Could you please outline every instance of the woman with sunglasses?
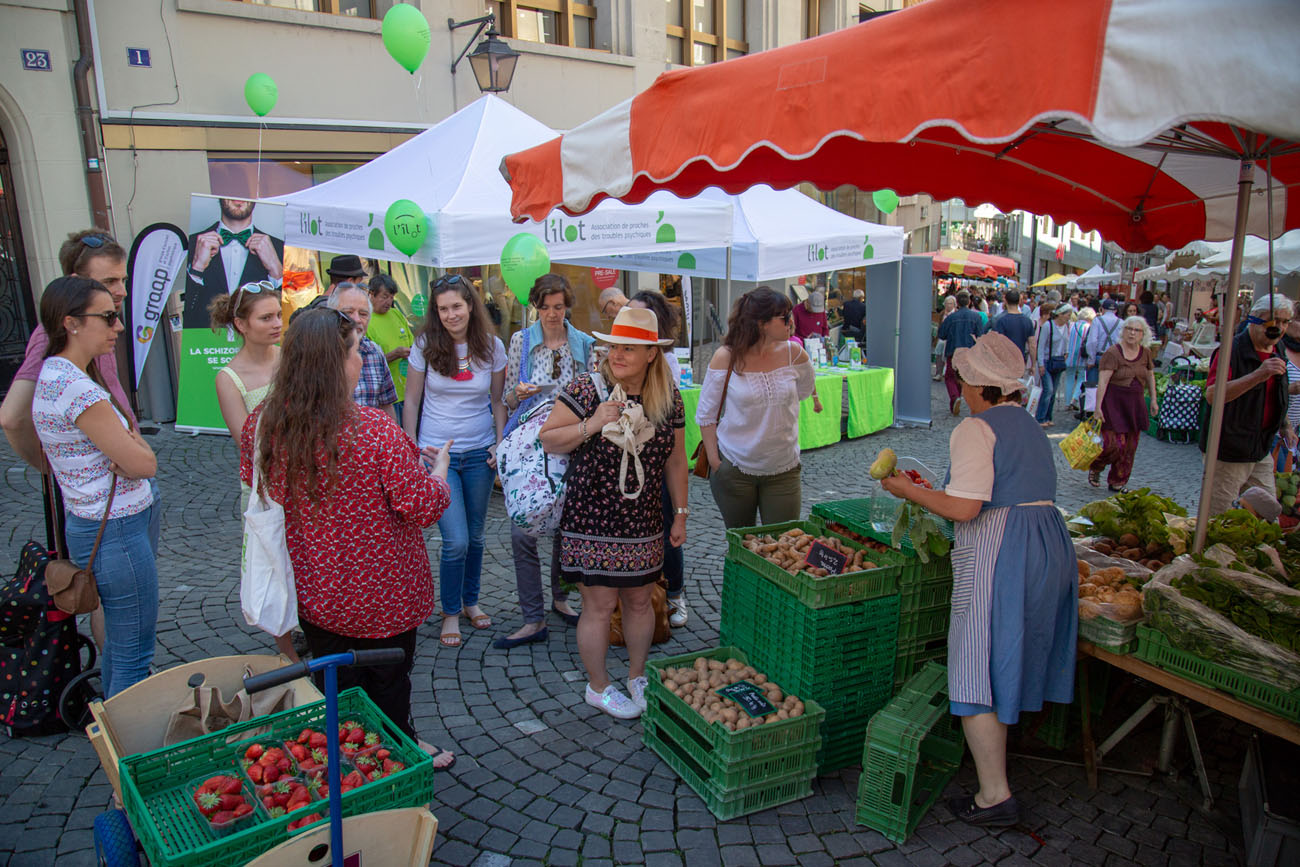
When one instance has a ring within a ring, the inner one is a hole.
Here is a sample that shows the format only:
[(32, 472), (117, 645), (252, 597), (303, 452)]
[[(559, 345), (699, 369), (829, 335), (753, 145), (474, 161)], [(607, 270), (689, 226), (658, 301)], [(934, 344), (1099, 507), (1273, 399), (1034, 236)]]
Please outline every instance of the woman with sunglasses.
[(814, 371), (807, 353), (790, 342), (791, 302), (783, 295), (763, 285), (738, 298), (731, 313), (724, 342), (711, 359), (701, 391), (696, 417), (710, 469), (709, 486), (727, 527), (754, 526), (757, 512), (765, 525), (798, 519), (801, 509), (801, 471), (798, 438), (799, 403), (814, 393)]
[(1099, 379), (1094, 417), (1101, 423), (1103, 450), (1090, 466), (1088, 478), (1092, 487), (1100, 487), (1101, 472), (1110, 465), (1107, 481), (1110, 492), (1123, 492), (1131, 473), (1140, 436), (1149, 426), (1148, 401), (1151, 416), (1158, 416), (1159, 406), (1156, 393), (1152, 353), (1147, 344), (1151, 342), (1151, 333), (1145, 317), (1133, 315), (1123, 320), (1120, 341), (1106, 350), (1099, 360)]
[[(440, 518), (450, 499), (445, 474), (449, 449), (442, 442), (438, 459), (426, 471), (414, 446), (382, 410), (356, 404), (352, 396), (361, 374), (360, 329), (350, 317), (334, 309), (300, 310), (286, 331), (282, 359), (267, 399), (250, 414), (241, 433), (241, 479), (251, 485), (254, 459), (257, 463), (259, 488), (284, 508), (286, 544), (294, 572), (299, 621), (314, 657), (356, 649), (401, 648), (406, 654), (405, 665), (343, 668), (338, 673), (340, 690), (359, 685), (385, 714), (414, 740), (417, 736), (411, 718), (411, 675), (418, 628), (435, 609), (433, 580), (422, 530)], [(421, 747), (434, 756), (435, 769), (449, 768), (455, 756), (421, 741)]]
[[(511, 414), (504, 429), (507, 434), (529, 410), (544, 400), (551, 399), (575, 377), (588, 369), (595, 339), (577, 329), (565, 317), (575, 301), (570, 282), (561, 275), (547, 274), (538, 278), (529, 294), (529, 304), (537, 313), (537, 321), (530, 327), (515, 333), (510, 339), (502, 398)], [(522, 644), (545, 641), (548, 637), (543, 600), (538, 538), (528, 534), (511, 522), (510, 533), (518, 596), (525, 624), (510, 635), (496, 639), (494, 646), (500, 649), (509, 649)], [(550, 560), (551, 609), (570, 625), (577, 625), (578, 615), (569, 604), (559, 570), (559, 551), (556, 537), (550, 537), (545, 545), (553, 551)]]
[[(158, 602), (155, 537), (149, 532), (155, 506), (149, 482), (157, 470), (155, 455), (105, 386), (93, 359), (112, 351), (123, 328), (113, 297), (100, 282), (73, 276), (55, 279), (41, 297), (41, 321), (49, 339), (31, 410), (38, 437), (65, 498), (68, 555), (75, 563), (92, 566), (105, 620), (106, 638), (100, 669), (106, 698), (111, 697), (147, 677), (154, 653)], [(89, 561), (103, 520), (103, 535), (92, 565)]]
[(494, 334), (483, 301), (467, 279), (455, 274), (437, 278), (430, 286), (430, 311), (410, 356), (402, 427), (429, 456), (446, 440), (455, 441), (448, 474), (452, 502), (438, 523), (441, 534), (440, 586), (443, 617), (440, 642), (451, 649), (461, 644), (459, 617), (463, 611), (475, 629), (489, 629), (493, 621), (478, 607), (485, 536), (486, 514), (496, 468), (495, 452), (508, 417), (503, 397), (507, 360), (503, 342)]

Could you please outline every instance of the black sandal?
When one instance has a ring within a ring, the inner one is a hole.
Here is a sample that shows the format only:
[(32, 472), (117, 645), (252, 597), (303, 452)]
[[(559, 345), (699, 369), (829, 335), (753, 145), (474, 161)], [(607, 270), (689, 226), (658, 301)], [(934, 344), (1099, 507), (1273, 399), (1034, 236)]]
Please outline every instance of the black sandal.
[(1088, 481), (1091, 486), (1095, 488), (1099, 488), (1101, 483), (1101, 471), (1089, 470), (1088, 477)]
[(1113, 494), (1126, 493), (1127, 489), (1126, 486), (1115, 487), (1108, 485), (1108, 490)]

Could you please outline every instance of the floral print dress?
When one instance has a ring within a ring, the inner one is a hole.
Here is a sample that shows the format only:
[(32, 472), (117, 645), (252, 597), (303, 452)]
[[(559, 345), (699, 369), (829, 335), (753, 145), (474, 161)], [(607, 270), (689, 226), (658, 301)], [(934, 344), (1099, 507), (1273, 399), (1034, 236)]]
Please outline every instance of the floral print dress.
[[(684, 428), (684, 407), (679, 391), (673, 387), (673, 412), (644, 446), (640, 456), (644, 471), (643, 494), (634, 499), (625, 498), (619, 489), (621, 449), (597, 433), (573, 453), (570, 465), (565, 503), (560, 526), (561, 542), (561, 568), (567, 580), (597, 586), (636, 587), (654, 583), (663, 568), (664, 532), (661, 492), (667, 463), (675, 444), (676, 430)], [(571, 381), (558, 396), (579, 419), (591, 417), (601, 400), (590, 375), (584, 374)], [(636, 490), (636, 476), (629, 465), (628, 492)], [(629, 395), (629, 401), (639, 402), (639, 396)]]

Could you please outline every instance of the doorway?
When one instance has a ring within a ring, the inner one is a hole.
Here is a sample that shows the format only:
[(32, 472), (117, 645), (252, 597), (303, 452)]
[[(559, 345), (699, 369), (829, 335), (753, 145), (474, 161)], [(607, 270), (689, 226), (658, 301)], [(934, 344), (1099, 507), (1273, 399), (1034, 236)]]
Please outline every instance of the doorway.
[(2, 129), (0, 132), (0, 395), (5, 394), (24, 357), (27, 342), (37, 322), (35, 302), (29, 289), (30, 282), (8, 150)]

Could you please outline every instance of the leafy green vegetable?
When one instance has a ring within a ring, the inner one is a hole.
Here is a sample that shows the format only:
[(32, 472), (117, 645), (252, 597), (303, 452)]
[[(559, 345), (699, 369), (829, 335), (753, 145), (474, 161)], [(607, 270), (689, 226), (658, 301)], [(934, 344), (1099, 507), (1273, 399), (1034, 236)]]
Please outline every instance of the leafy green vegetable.
[(1288, 592), (1271, 592), (1260, 582), (1248, 585), (1232, 578), (1215, 568), (1200, 567), (1169, 582), (1186, 597), (1198, 601), (1229, 619), (1244, 630), (1289, 650), (1300, 650), (1300, 595)]
[(929, 563), (931, 556), (943, 557), (949, 553), (951, 544), (938, 525), (924, 508), (909, 501), (904, 501), (899, 509), (891, 536), (892, 547), (899, 549), (905, 535), (909, 537), (911, 545), (922, 563)]
[(1207, 528), (1206, 545), (1223, 543), (1239, 553), (1254, 548), (1260, 544), (1274, 544), (1283, 536), (1280, 527), (1260, 520), (1244, 509), (1235, 509), (1223, 513), (1212, 518)]
[(1168, 545), (1170, 532), (1165, 517), (1166, 513), (1182, 517), (1186, 516), (1186, 511), (1171, 499), (1152, 493), (1148, 487), (1136, 490), (1118, 493), (1107, 499), (1088, 504), (1080, 510), (1080, 514), (1092, 521), (1100, 535), (1115, 539), (1131, 532), (1146, 543), (1155, 542)]

